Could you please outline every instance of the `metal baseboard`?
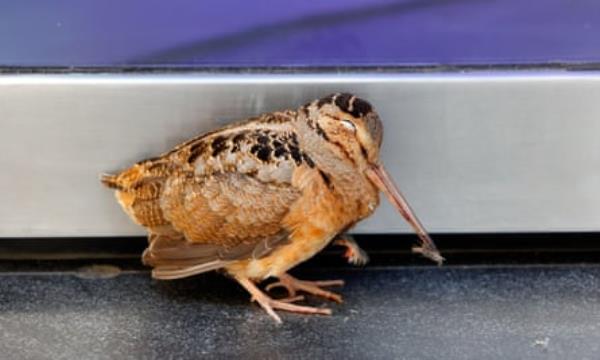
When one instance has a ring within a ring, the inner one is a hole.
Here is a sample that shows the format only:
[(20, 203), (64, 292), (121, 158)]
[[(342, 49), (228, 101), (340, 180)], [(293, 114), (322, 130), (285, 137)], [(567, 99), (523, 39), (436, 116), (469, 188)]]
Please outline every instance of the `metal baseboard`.
[[(224, 74), (207, 73), (121, 74), (56, 74), (0, 75), (0, 237), (109, 236), (142, 235), (141, 229), (132, 224), (113, 199), (111, 192), (100, 186), (97, 174), (125, 167), (142, 158), (155, 155), (190, 137), (229, 122), (267, 111), (296, 107), (314, 98), (336, 91), (352, 92), (372, 101), (386, 125), (382, 158), (425, 225), (432, 232), (478, 232), (599, 231), (600, 224), (600, 72), (516, 71), (424, 74), (414, 73)], [(358, 226), (358, 233), (408, 232), (399, 215), (384, 201), (373, 217)]]

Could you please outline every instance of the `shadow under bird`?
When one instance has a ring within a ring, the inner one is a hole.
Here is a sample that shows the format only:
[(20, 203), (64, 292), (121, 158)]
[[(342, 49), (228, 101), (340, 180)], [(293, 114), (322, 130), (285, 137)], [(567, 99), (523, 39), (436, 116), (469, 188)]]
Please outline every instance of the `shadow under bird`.
[[(333, 241), (348, 248), (347, 256), (357, 262), (365, 260), (358, 246), (343, 233), (373, 212), (379, 203), (379, 192), (383, 191), (421, 239), (422, 246), (412, 249), (440, 264), (443, 260), (434, 244), (385, 170), (379, 159), (383, 130), (380, 118), (368, 102), (350, 94), (340, 93), (315, 100), (295, 110), (267, 113), (194, 138), (157, 157), (139, 162), (116, 175), (103, 175), (101, 181), (116, 192), (116, 199), (133, 221), (147, 229), (149, 244), (142, 257), (145, 264), (153, 267), (152, 276), (158, 279), (177, 279), (215, 270), (223, 271), (241, 284), (270, 316), (281, 323), (277, 310), (309, 314), (331, 314), (331, 309), (297, 305), (304, 297), (295, 295), (300, 291), (341, 303), (341, 296), (324, 288), (343, 284), (341, 280), (323, 281), (307, 281), (296, 279), (287, 273), (290, 269), (313, 256)], [(276, 300), (267, 294), (270, 289), (279, 286), (286, 288), (290, 296)], [(255, 284), (271, 277), (279, 279), (264, 291)]]

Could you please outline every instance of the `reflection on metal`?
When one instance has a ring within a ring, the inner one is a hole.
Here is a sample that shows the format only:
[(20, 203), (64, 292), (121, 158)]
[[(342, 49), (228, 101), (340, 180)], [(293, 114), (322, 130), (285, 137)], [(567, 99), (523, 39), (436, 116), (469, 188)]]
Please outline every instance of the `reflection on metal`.
[[(517, 72), (509, 73), (423, 74), (209, 75), (205, 74), (43, 75), (5, 75), (0, 77), (0, 236), (90, 236), (143, 234), (141, 230), (131, 223), (112, 198), (112, 193), (99, 185), (98, 174), (116, 170), (142, 158), (155, 155), (190, 137), (228, 122), (264, 112), (298, 106), (309, 100), (334, 91), (348, 91), (371, 100), (380, 113), (386, 128), (383, 150), (384, 162), (428, 230), (433, 232), (552, 231), (600, 230), (600, 73)], [(408, 232), (403, 220), (382, 197), (382, 205), (376, 214), (356, 229), (361, 232)]]

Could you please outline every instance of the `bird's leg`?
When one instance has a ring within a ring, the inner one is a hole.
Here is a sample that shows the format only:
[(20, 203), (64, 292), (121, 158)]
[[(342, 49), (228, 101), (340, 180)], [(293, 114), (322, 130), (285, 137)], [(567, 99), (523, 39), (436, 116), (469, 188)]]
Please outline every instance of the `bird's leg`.
[(344, 246), (346, 250), (343, 256), (347, 259), (350, 264), (358, 266), (363, 266), (367, 264), (369, 260), (369, 256), (356, 242), (352, 236), (346, 234), (339, 237), (334, 240), (334, 245)]
[(290, 298), (294, 298), (297, 291), (302, 291), (317, 296), (340, 303), (342, 303), (342, 297), (338, 294), (325, 290), (321, 287), (336, 286), (344, 286), (344, 280), (309, 281), (301, 280), (295, 278), (288, 274), (285, 274), (278, 276), (279, 281), (269, 284), (266, 288), (267, 292), (274, 288), (283, 287), (287, 289), (289, 297), (281, 301), (289, 301)]
[(292, 304), (287, 301), (277, 300), (273, 299), (263, 292), (250, 280), (244, 277), (236, 277), (236, 279), (252, 296), (252, 300), (257, 302), (277, 323), (282, 323), (281, 319), (274, 310), (279, 310), (304, 314), (310, 314), (331, 315), (331, 310), (327, 308), (321, 308)]

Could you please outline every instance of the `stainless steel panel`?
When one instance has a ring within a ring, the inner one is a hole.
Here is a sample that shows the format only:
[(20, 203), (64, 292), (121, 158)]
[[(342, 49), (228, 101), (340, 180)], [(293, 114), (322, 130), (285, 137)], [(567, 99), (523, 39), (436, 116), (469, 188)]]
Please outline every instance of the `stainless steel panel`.
[[(98, 174), (124, 167), (141, 158), (157, 154), (192, 136), (228, 122), (262, 112), (292, 107), (334, 91), (354, 92), (372, 101), (385, 121), (384, 160), (426, 227), (433, 232), (600, 230), (600, 73), (517, 72), (510, 73), (412, 74), (231, 75), (183, 74), (163, 75), (3, 75), (0, 81), (0, 236), (85, 236), (142, 234), (139, 228), (131, 223), (114, 200), (112, 193), (98, 184)], [(384, 200), (378, 212), (357, 229), (363, 232), (407, 231), (401, 219)]]

